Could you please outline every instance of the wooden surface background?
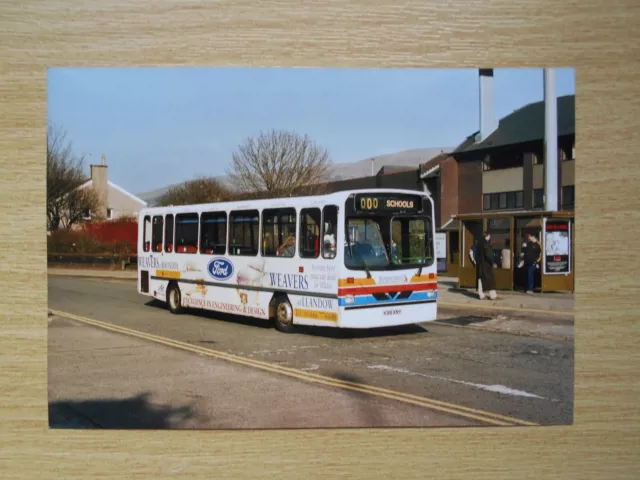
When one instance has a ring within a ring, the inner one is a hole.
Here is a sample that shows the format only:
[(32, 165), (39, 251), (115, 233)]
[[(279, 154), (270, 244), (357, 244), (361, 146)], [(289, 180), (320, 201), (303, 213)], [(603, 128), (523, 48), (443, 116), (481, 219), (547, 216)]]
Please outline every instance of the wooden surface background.
[[(640, 138), (639, 121), (639, 1), (554, 1), (548, 0), (371, 2), (271, 0), (252, 2), (234, 0), (203, 3), (192, 1), (0, 1), (1, 70), (0, 77), (1, 126), (0, 225), (0, 397), (0, 478), (77, 479), (98, 478), (314, 478), (527, 478), (637, 478), (640, 470), (638, 276)], [(136, 66), (140, 65), (388, 67), (466, 67), (571, 66), (577, 67), (577, 184), (576, 261), (577, 283), (575, 420), (574, 426), (367, 430), (276, 431), (97, 431), (47, 430), (47, 404), (45, 188), (46, 70), (48, 66)]]

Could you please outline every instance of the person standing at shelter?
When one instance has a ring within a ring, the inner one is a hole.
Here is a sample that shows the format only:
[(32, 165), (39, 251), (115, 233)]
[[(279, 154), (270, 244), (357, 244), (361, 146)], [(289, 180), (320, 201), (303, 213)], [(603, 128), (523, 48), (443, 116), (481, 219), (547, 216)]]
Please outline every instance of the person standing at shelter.
[(481, 274), (481, 248), (480, 244), (476, 238), (473, 245), (469, 251), (469, 256), (472, 263), (475, 267), (475, 274), (478, 295), (480, 299), (484, 299), (483, 287), (482, 283)]
[[(493, 249), (491, 243), (491, 237), (488, 232), (484, 232), (484, 240), (480, 249), (480, 255), (478, 259), (478, 263), (480, 272), (480, 277), (484, 291), (488, 291), (490, 300), (494, 300), (497, 298), (495, 277), (494, 272), (494, 262)], [(485, 297), (483, 292), (480, 292), (480, 299), (484, 299)]]
[(536, 236), (533, 234), (529, 234), (527, 246), (525, 250), (524, 261), (527, 277), (527, 283), (525, 289), (525, 293), (529, 294), (533, 294), (535, 284), (534, 284), (536, 269), (539, 268), (539, 263), (541, 260), (541, 255), (542, 253), (540, 245), (537, 240)]
[(509, 270), (511, 267), (511, 258), (510, 239), (506, 239), (505, 242), (505, 247), (502, 249), (501, 254), (501, 258), (502, 268), (505, 269)]

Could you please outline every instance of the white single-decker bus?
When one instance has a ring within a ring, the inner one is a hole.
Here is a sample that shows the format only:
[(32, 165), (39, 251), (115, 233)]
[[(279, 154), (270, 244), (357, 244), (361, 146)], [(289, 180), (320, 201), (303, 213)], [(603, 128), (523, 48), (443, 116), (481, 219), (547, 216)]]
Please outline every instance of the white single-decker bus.
[(362, 329), (428, 322), (436, 319), (438, 291), (434, 243), (435, 232), (433, 200), (427, 193), (396, 189), (368, 189), (347, 191), (314, 196), (146, 208), (139, 212), (138, 251), (138, 292), (167, 303), (170, 312), (179, 313), (186, 308), (202, 309), (272, 320), (280, 331), (291, 332), (296, 325), (323, 326)]

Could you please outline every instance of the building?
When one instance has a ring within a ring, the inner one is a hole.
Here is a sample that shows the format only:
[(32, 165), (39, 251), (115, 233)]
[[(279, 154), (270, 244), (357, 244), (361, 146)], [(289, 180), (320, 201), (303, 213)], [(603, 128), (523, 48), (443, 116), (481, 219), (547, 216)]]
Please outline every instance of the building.
[(100, 164), (94, 164), (90, 165), (90, 178), (77, 188), (93, 188), (96, 192), (99, 199), (100, 207), (100, 212), (87, 212), (85, 216), (85, 220), (90, 220), (93, 218), (102, 218), (110, 220), (125, 216), (136, 216), (141, 209), (147, 206), (147, 202), (141, 199), (108, 180), (108, 167), (103, 155), (102, 160)]
[[(460, 286), (475, 286), (475, 268), (461, 252), (466, 252), (486, 229), (492, 233), (499, 288), (514, 288), (519, 282), (517, 266), (522, 241), (528, 233), (534, 233), (542, 242), (547, 219), (564, 219), (571, 240), (568, 248), (572, 251), (575, 198), (575, 95), (553, 98), (557, 103), (557, 187), (558, 211), (545, 213), (545, 173), (545, 157), (545, 102), (541, 101), (524, 106), (496, 122), (493, 118), (493, 70), (480, 70), (480, 129), (468, 137), (449, 154), (435, 158), (420, 167), (420, 177), (424, 180), (435, 179), (437, 202), (440, 206), (439, 231), (447, 235), (447, 272), (458, 277)], [(560, 270), (538, 280), (542, 289), (573, 290), (572, 253)], [(502, 258), (506, 250), (510, 258)]]

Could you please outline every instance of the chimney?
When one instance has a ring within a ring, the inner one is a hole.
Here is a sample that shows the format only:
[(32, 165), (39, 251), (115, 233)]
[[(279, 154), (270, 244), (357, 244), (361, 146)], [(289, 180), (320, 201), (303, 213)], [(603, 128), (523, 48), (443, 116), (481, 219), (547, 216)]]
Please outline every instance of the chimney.
[(479, 114), (480, 112), (480, 132), (478, 140), (482, 142), (497, 129), (497, 123), (494, 114), (494, 102), (493, 79), (493, 69), (479, 69), (479, 81), (480, 103)]
[(545, 122), (544, 145), (545, 150), (544, 169), (544, 198), (545, 210), (550, 211), (558, 211), (558, 149), (557, 145), (558, 129), (557, 123), (558, 123), (555, 69), (547, 67), (544, 71), (544, 88)]
[(106, 217), (108, 205), (107, 168), (105, 156), (103, 154), (101, 160), (101, 165), (90, 165), (91, 173), (92, 187), (98, 196), (100, 205), (98, 212), (92, 212), (93, 216), (100, 218)]
[(375, 171), (375, 159), (373, 158), (371, 158), (371, 176), (374, 176), (375, 174), (374, 169)]

